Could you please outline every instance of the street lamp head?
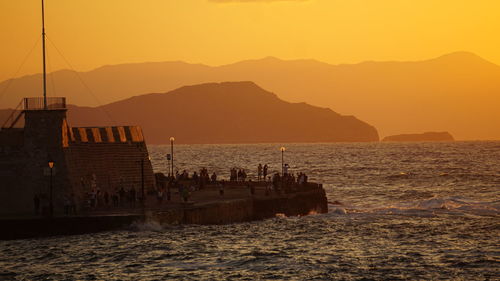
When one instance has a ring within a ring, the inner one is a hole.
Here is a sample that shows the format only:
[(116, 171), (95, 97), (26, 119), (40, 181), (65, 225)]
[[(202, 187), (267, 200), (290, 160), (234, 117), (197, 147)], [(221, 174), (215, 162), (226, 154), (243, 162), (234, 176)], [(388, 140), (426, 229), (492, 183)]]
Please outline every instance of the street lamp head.
[(283, 153), (286, 149), (285, 147), (281, 147), (280, 149)]
[(172, 142), (176, 139), (174, 137), (170, 137), (170, 141)]
[(51, 170), (54, 166), (54, 162), (53, 161), (49, 161), (48, 164), (48, 165)]

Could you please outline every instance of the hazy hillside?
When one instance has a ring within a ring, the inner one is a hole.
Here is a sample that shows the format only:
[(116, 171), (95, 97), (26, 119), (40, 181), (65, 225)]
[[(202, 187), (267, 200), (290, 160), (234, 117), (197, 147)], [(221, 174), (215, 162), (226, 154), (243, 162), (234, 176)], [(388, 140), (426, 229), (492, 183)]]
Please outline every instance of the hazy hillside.
[(389, 142), (429, 142), (444, 141), (449, 142), (454, 140), (453, 136), (447, 132), (423, 132), (425, 133), (407, 134), (403, 134), (384, 137), (382, 141)]
[[(68, 96), (68, 101), (73, 104), (94, 106), (111, 102), (148, 92), (163, 92), (186, 85), (210, 82), (233, 81), (253, 81), (276, 94), (282, 99), (293, 102), (304, 102), (323, 107), (328, 107), (342, 114), (352, 114), (377, 127), (382, 136), (420, 131), (448, 131), (458, 139), (500, 139), (500, 67), (470, 53), (460, 52), (425, 61), (411, 62), (367, 62), (350, 65), (331, 65), (312, 60), (285, 61), (274, 58), (245, 61), (229, 65), (214, 67), (176, 62), (132, 64), (106, 66), (80, 75), (94, 94), (90, 94), (83, 86), (74, 72), (60, 71), (49, 75), (49, 89), (52, 96), (52, 79), (55, 86), (55, 96)], [(15, 106), (22, 96), (40, 95), (41, 75), (33, 75), (14, 80), (4, 98), (0, 102), (3, 108)], [(5, 82), (0, 84), (0, 90), (6, 86)]]
[[(378, 141), (378, 135), (375, 128), (351, 116), (342, 116), (329, 109), (311, 106), (304, 103), (289, 103), (281, 100), (275, 95), (262, 89), (251, 82), (232, 82), (228, 83), (214, 83), (183, 87), (168, 93), (142, 95), (96, 108), (70, 106), (68, 113), (69, 124), (73, 126), (98, 126), (119, 124), (138, 125), (142, 127), (148, 143), (167, 143), (170, 136), (175, 136), (178, 143), (243, 143), (266, 142), (326, 142), (349, 141)], [(110, 120), (108, 114), (115, 120)]]

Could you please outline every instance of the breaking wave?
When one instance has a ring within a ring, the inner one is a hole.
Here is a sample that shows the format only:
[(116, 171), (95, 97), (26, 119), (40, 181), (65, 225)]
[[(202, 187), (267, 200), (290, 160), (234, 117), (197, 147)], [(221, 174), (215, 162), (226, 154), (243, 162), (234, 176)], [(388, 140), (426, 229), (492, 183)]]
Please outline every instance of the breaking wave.
[(498, 201), (484, 202), (470, 199), (458, 196), (442, 197), (435, 196), (427, 199), (396, 203), (386, 207), (375, 208), (371, 210), (367, 210), (367, 212), (382, 214), (399, 214), (416, 215), (441, 214), (446, 214), (465, 215), (469, 214), (473, 215), (490, 216), (496, 216), (500, 215), (500, 202)]

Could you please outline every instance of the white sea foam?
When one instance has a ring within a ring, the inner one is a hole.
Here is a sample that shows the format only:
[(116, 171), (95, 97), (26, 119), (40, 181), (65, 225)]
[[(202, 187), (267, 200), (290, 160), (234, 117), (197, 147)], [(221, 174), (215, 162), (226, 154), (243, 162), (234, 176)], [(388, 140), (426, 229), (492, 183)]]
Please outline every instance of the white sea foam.
[(336, 214), (343, 215), (347, 214), (347, 213), (346, 209), (340, 207), (336, 207), (329, 212)]
[(149, 220), (145, 222), (136, 222), (132, 223), (131, 228), (135, 230), (142, 231), (156, 231), (156, 232), (164, 230), (161, 224), (159, 222), (151, 220)]
[(457, 196), (443, 197), (438, 197), (436, 196), (431, 198), (419, 200), (402, 202), (385, 207), (380, 207), (367, 210), (367, 212), (371, 212), (383, 214), (395, 214), (418, 215), (424, 215), (440, 213), (468, 214), (481, 215), (499, 215), (500, 211), (499, 204), (492, 202), (483, 202)]

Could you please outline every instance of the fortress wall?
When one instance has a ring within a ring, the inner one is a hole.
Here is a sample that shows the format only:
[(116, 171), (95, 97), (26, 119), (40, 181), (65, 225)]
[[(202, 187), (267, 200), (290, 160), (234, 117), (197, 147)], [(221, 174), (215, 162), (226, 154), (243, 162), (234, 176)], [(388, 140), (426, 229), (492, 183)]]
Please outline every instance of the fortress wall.
[(0, 216), (7, 216), (16, 214), (25, 215), (29, 215), (34, 213), (33, 198), (34, 194), (32, 190), (34, 187), (27, 182), (24, 176), (25, 174), (27, 159), (22, 151), (15, 151), (9, 150), (9, 152), (0, 152), (0, 199), (2, 202), (0, 205)]
[(60, 195), (69, 184), (65, 167), (65, 160), (61, 148), (62, 130), (61, 121), (65, 119), (65, 110), (37, 110), (25, 112), (25, 128), (16, 133), (20, 145), (16, 145), (15, 149), (7, 144), (1, 142), (0, 164), (3, 168), (0, 174), (0, 193), (3, 204), (0, 204), (0, 216), (25, 216), (34, 214), (34, 205), (33, 201), (35, 194), (39, 196), (41, 208), (48, 209), (50, 194), (50, 170), (47, 163), (51, 160), (56, 164), (53, 171), (52, 186), (53, 191), (54, 207), (62, 209), (62, 199)]
[(154, 189), (155, 182), (152, 167), (142, 133), (138, 127), (123, 127), (81, 128), (68, 128), (67, 137), (67, 144), (64, 149), (68, 170), (68, 174), (72, 187), (71, 191), (75, 196), (78, 207), (83, 207), (88, 193), (94, 188), (99, 188), (103, 195), (106, 190), (110, 196), (122, 187), (126, 189), (135, 188), (139, 197), (141, 193), (141, 160), (143, 164), (145, 193)]
[(16, 129), (12, 129), (2, 130), (0, 132), (0, 150), (14, 149), (18, 149), (23, 146), (24, 140), (24, 130), (22, 129), (14, 128)]
[(70, 199), (73, 193), (77, 207), (82, 207), (87, 198), (86, 194), (94, 187), (99, 188), (104, 195), (105, 190), (111, 195), (121, 186), (127, 189), (134, 187), (139, 197), (141, 193), (141, 160), (143, 161), (145, 190), (154, 189), (154, 176), (141, 128), (135, 126), (115, 127), (71, 128), (66, 121), (66, 110), (25, 110), (25, 129), (6, 130), (0, 131), (0, 197), (3, 202), (0, 206), (0, 216), (32, 216), (34, 212), (34, 195), (40, 196), (40, 208), (47, 214), (50, 200), (50, 170), (47, 163), (53, 160), (52, 190), (54, 214), (63, 214), (64, 198)]

